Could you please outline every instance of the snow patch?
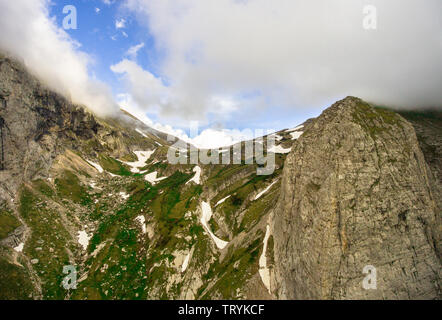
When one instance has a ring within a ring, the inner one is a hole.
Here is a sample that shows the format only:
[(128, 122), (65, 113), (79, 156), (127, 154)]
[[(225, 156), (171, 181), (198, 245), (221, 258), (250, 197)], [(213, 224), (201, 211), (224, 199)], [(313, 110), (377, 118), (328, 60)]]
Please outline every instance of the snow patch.
[(272, 183), (265, 189), (255, 196), (254, 200), (260, 199), (259, 198), (263, 195), (270, 190), (273, 185), (277, 182), (277, 180)]
[(222, 199), (215, 204), (215, 208), (216, 207), (224, 202), (229, 198), (232, 196), (230, 195)]
[(266, 256), (267, 246), (270, 235), (270, 227), (268, 224), (266, 228), (266, 233), (263, 242), (263, 251), (259, 259), (259, 273), (263, 282), (269, 293), (270, 294), (271, 294), (270, 287), (270, 271), (268, 267), (267, 266), (267, 260)]
[(17, 252), (22, 252), (24, 247), (24, 243), (23, 242), (18, 245), (19, 246), (14, 247), (14, 250)]
[(124, 192), (120, 192), (119, 194), (120, 196), (123, 200), (126, 200), (131, 196), (129, 195), (128, 194)]
[(104, 171), (102, 167), (98, 164), (94, 162), (87, 160), (88, 163), (96, 169), (99, 173), (103, 173)]
[(189, 252), (185, 258), (183, 263), (181, 272), (185, 272), (188, 266), (190, 260), (191, 254), (191, 252)]
[(296, 132), (291, 132), (290, 134), (292, 138), (292, 140), (296, 140), (304, 133), (301, 131), (294, 131)]
[(298, 131), (303, 128), (304, 128), (304, 125), (301, 125), (297, 127), (292, 129), (287, 129), (286, 132), (289, 132)]
[(87, 249), (89, 242), (89, 240), (93, 237), (88, 235), (86, 231), (78, 231), (78, 242), (83, 248), (85, 250)]
[(274, 136), (275, 140), (279, 141), (283, 139), (283, 137), (277, 134), (273, 134), (268, 137), (273, 138)]
[(142, 135), (143, 137), (148, 138), (148, 136), (139, 129), (135, 129), (135, 131)]
[(134, 173), (140, 173), (139, 167), (144, 167), (146, 166), (146, 162), (152, 155), (155, 151), (156, 150), (153, 151), (134, 151), (138, 159), (137, 161), (133, 162), (126, 162), (119, 160), (121, 162), (131, 167), (131, 172)]
[(195, 171), (195, 176), (190, 180), (185, 184), (187, 184), (191, 182), (193, 182), (197, 184), (200, 184), (201, 180), (200, 182), (201, 172), (201, 168), (199, 166), (195, 166), (193, 170), (194, 173)]
[(150, 173), (145, 176), (145, 180), (152, 184), (153, 185), (157, 184), (156, 183), (165, 179), (167, 179), (167, 177), (165, 177), (157, 178), (157, 174), (158, 174), (155, 170), (155, 172)]
[(137, 220), (141, 225), (141, 226), (143, 234), (146, 234), (147, 231), (145, 221), (145, 217), (142, 215), (138, 216), (134, 219)]
[(285, 154), (290, 152), (291, 150), (291, 148), (285, 149), (280, 145), (275, 145), (268, 149), (268, 152), (271, 152), (276, 154), (277, 153)]
[(223, 249), (227, 246), (228, 242), (222, 240), (215, 236), (210, 229), (209, 225), (208, 227), (208, 222), (209, 222), (212, 216), (212, 211), (211, 207), (209, 203), (203, 201), (201, 206), (202, 210), (202, 213), (201, 222), (203, 226), (209, 234), (211, 238), (212, 238), (216, 245), (219, 249)]

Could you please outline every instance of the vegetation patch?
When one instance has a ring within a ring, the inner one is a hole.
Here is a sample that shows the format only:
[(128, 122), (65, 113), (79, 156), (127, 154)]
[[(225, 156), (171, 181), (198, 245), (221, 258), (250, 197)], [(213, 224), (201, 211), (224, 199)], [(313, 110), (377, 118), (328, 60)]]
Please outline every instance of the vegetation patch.
[(111, 157), (100, 155), (99, 160), (99, 162), (101, 166), (104, 170), (116, 175), (125, 176), (131, 176), (132, 174), (129, 169), (128, 166), (125, 165), (119, 161)]
[(73, 202), (78, 203), (84, 205), (89, 205), (92, 201), (86, 190), (86, 188), (82, 186), (78, 177), (72, 172), (68, 170), (64, 170), (61, 176), (57, 177), (55, 180), (55, 184), (57, 188), (58, 195), (63, 198), (72, 200)]
[(20, 221), (18, 220), (12, 212), (8, 210), (7, 211), (5, 207), (1, 208), (0, 206), (0, 240), (5, 238), (13, 231), (21, 225)]
[[(229, 250), (228, 256), (221, 263), (217, 261), (211, 265), (207, 273), (202, 279), (208, 281), (215, 279), (218, 279), (213, 287), (212, 287), (199, 299), (209, 299), (219, 293), (223, 299), (237, 299), (237, 290), (242, 289), (245, 281), (258, 271), (258, 261), (262, 243), (262, 237), (260, 237), (251, 242), (247, 247), (236, 248)], [(202, 294), (202, 289), (199, 293)]]
[(133, 192), (128, 201), (115, 213), (104, 217), (97, 230), (94, 234), (90, 241), (89, 250), (90, 253), (94, 251), (99, 244), (108, 239), (116, 237), (119, 232), (128, 228), (133, 224), (133, 220), (146, 205), (150, 201), (155, 198), (157, 192), (156, 188), (154, 188), (147, 182), (138, 181), (137, 183), (131, 185)]
[(62, 286), (62, 281), (65, 276), (63, 273), (63, 266), (75, 264), (75, 262), (70, 260), (69, 252), (77, 253), (78, 247), (72, 243), (72, 239), (64, 227), (59, 215), (59, 213), (49, 208), (44, 198), (30, 190), (29, 188), (23, 187), (20, 193), (20, 205), (19, 210), (21, 215), (28, 225), (32, 230), (31, 236), (25, 244), (24, 253), (30, 258), (34, 268), (41, 280), (43, 297), (50, 300), (53, 299), (57, 300), (66, 298), (67, 291)]
[(52, 198), (55, 194), (55, 193), (51, 186), (45, 181), (41, 179), (40, 179), (32, 182), (33, 187), (36, 191), (37, 190), (44, 195), (50, 198)]
[(352, 112), (353, 121), (358, 124), (368, 132), (373, 139), (378, 135), (388, 130), (392, 126), (397, 126), (402, 127), (401, 121), (399, 116), (395, 112), (379, 107), (373, 107), (369, 104), (359, 100), (357, 108)]
[(32, 282), (30, 280), (30, 275), (24, 267), (21, 267), (11, 263), (3, 258), (3, 251), (0, 257), (0, 300), (31, 300), (33, 297), (34, 291)]

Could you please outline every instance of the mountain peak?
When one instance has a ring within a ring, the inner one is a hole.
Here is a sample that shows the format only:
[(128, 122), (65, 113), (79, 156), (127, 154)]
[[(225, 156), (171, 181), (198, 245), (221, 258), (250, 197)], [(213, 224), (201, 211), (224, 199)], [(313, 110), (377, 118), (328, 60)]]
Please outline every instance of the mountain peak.
[[(368, 299), (439, 298), (440, 276), (440, 180), (436, 179), (440, 173), (440, 132), (437, 119), (414, 117), (414, 127), (398, 113), (375, 107), (358, 98), (348, 97), (334, 104), (315, 119), (310, 119), (298, 127), (274, 133), (275, 145), (267, 148), (265, 156), (274, 158), (274, 170), (268, 175), (256, 175), (262, 165), (255, 156), (251, 164), (242, 154), (237, 163), (171, 163), (168, 158), (169, 151), (179, 152), (165, 134), (151, 128), (124, 111), (117, 117), (100, 118), (49, 90), (18, 63), (8, 58), (0, 58), (0, 133), (2, 167), (0, 171), (0, 264), (4, 272), (0, 280), (0, 298), (7, 299), (312, 299)], [(60, 283), (66, 265), (78, 272), (77, 290), (66, 290)], [(377, 290), (367, 290), (362, 287), (365, 267), (376, 268), (379, 278)], [(209, 154), (222, 160), (244, 150), (243, 142)], [(188, 149), (183, 157), (194, 156)]]

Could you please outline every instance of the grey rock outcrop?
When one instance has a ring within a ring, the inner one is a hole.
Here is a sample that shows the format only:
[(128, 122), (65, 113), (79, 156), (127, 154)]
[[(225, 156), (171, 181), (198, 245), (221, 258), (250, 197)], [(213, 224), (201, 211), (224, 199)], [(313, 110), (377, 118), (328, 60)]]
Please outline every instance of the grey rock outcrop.
[[(322, 114), (295, 144), (285, 163), (280, 200), (275, 210), (273, 230), (275, 246), (276, 297), (288, 299), (437, 299), (441, 297), (441, 200), (439, 187), (425, 160), (412, 125), (396, 113), (373, 107), (359, 99), (349, 97), (336, 103)], [(362, 271), (367, 264), (376, 267), (377, 289), (364, 289), (362, 285), (366, 275)]]
[[(91, 149), (90, 153), (107, 152), (118, 157), (130, 153), (130, 145), (140, 145), (139, 148), (147, 148), (153, 145), (147, 138), (135, 141), (123, 131), (133, 131), (136, 127), (152, 130), (143, 124), (132, 119), (126, 114), (115, 115), (117, 118), (104, 121), (90, 112), (83, 106), (76, 105), (62, 95), (48, 89), (42, 82), (27, 71), (23, 64), (12, 58), (0, 53), (0, 124), (2, 128), (2, 136), (1, 147), (3, 151), (3, 159), (0, 153), (0, 199), (10, 199), (14, 197), (19, 186), (25, 181), (47, 177), (54, 160), (58, 155), (64, 153), (66, 149), (75, 150)], [(114, 127), (106, 124), (108, 122), (116, 125)]]
[(93, 115), (87, 112), (82, 108), (74, 105), (62, 96), (49, 90), (34, 77), (28, 73), (20, 63), (13, 59), (0, 54), (0, 120), (3, 124), (2, 128), (3, 132), (2, 142), (3, 156), (3, 168), (0, 172), (0, 198), (13, 198), (18, 187), (24, 181), (30, 180), (38, 176), (45, 177), (53, 161), (58, 154), (64, 151), (66, 146), (74, 148), (79, 144), (78, 139), (89, 139), (96, 135), (99, 126)]
[[(413, 117), (412, 125), (396, 113), (373, 107), (356, 98), (349, 97), (327, 109), (319, 118), (308, 120), (303, 126), (304, 134), (296, 141), (286, 130), (278, 132), (281, 147), (293, 149), (288, 157), (277, 155), (277, 170), (270, 180), (261, 180), (253, 176), (257, 169), (253, 166), (202, 166), (201, 185), (188, 184), (194, 166), (169, 166), (166, 160), (168, 148), (177, 138), (167, 141), (167, 135), (147, 127), (130, 114), (124, 113), (116, 118), (101, 119), (47, 88), (18, 62), (0, 54), (0, 120), (3, 154), (0, 167), (0, 204), (5, 199), (11, 212), (20, 220), (0, 243), (0, 262), (3, 273), (0, 282), (2, 297), (22, 297), (21, 290), (30, 298), (104, 298), (131, 298), (243, 299), (396, 299), (441, 298), (441, 148), (440, 121)], [(53, 284), (61, 269), (62, 256), (87, 268), (77, 296), (68, 296)], [(156, 150), (144, 173), (158, 171), (159, 176), (170, 179), (150, 188), (142, 175), (129, 173), (115, 164), (137, 159), (132, 150)], [(230, 242), (220, 253), (200, 224), (200, 202), (203, 198), (212, 203), (214, 232)], [(363, 268), (369, 264), (377, 268), (377, 289), (363, 290)], [(89, 255), (78, 243), (78, 232), (85, 229), (93, 238), (94, 246)], [(261, 257), (266, 258), (266, 266), (269, 270), (271, 297), (261, 275)], [(121, 261), (109, 260), (110, 252), (128, 252)], [(123, 281), (119, 270), (127, 271), (129, 252), (135, 273), (125, 272)], [(104, 169), (101, 175), (86, 160), (100, 162)], [(277, 183), (258, 200), (253, 197), (270, 185), (271, 180)], [(274, 228), (262, 252), (268, 222)], [(190, 253), (186, 272), (182, 271), (183, 260)], [(21, 252), (13, 251), (22, 242), (25, 246)], [(222, 205), (214, 206), (221, 198), (227, 199)], [(22, 283), (28, 284), (29, 290), (22, 290)], [(280, 191), (280, 173), (284, 167)], [(147, 220), (140, 225), (140, 215)]]
[(442, 187), (442, 111), (432, 110), (421, 110), (419, 111), (400, 111), (399, 114), (409, 121), (413, 126), (416, 132), (420, 147), (424, 155), (426, 161), (434, 175), (436, 182), (440, 191)]

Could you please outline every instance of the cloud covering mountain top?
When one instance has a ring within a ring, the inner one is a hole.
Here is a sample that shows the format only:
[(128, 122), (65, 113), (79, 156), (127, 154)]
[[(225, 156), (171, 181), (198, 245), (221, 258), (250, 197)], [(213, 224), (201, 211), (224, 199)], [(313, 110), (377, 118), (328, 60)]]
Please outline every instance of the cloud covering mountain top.
[[(442, 2), (438, 0), (316, 0), (125, 0), (120, 2), (104, 1), (105, 7), (118, 6), (121, 14), (108, 22), (113, 30), (115, 21), (120, 21), (119, 28), (132, 23), (135, 15), (143, 33), (152, 38), (152, 42), (137, 41), (122, 51), (120, 57), (108, 66), (122, 83), (123, 92), (113, 92), (114, 96), (124, 94), (137, 110), (158, 115), (158, 120), (170, 117), (176, 120), (175, 125), (184, 120), (208, 120), (229, 128), (229, 121), (241, 119), (245, 122), (260, 114), (271, 114), (275, 108), (291, 110), (319, 109), (338, 99), (348, 95), (358, 96), (371, 102), (397, 107), (440, 107), (442, 100)], [(94, 78), (91, 68), (93, 61), (83, 48), (58, 26), (49, 13), (50, 0), (0, 1), (0, 48), (20, 57), (31, 70), (53, 88), (71, 97), (74, 102), (84, 104), (100, 115), (111, 114), (118, 109), (110, 89)], [(156, 50), (162, 53), (154, 72), (141, 63), (140, 51)], [(363, 29), (364, 8), (368, 4), (377, 9), (377, 30)]]
[(1, 0), (0, 5), (0, 49), (20, 58), (31, 71), (53, 89), (71, 98), (73, 102), (85, 105), (95, 112), (100, 115), (109, 115), (119, 110), (108, 87), (90, 76), (89, 67), (93, 60), (81, 49), (80, 44), (74, 41), (64, 30), (57, 26), (55, 20), (49, 17), (48, 8), (50, 1), (46, 0), (23, 0), (7, 1)]
[[(317, 107), (335, 98), (353, 95), (376, 103), (399, 107), (419, 107), (440, 106), (442, 101), (442, 2), (438, 0), (419, 1), (415, 0), (316, 0), (273, 0), (126, 0), (126, 7), (137, 15), (140, 22), (145, 24), (156, 40), (157, 46), (167, 53), (160, 70), (161, 76), (170, 83), (167, 103), (159, 102), (164, 112), (198, 115), (218, 111), (221, 105), (211, 103), (214, 96), (220, 96), (234, 100), (243, 109), (262, 107), (285, 106), (290, 108)], [(364, 9), (368, 4), (376, 9), (377, 30), (363, 29)], [(136, 92), (138, 83), (129, 81), (129, 86)], [(126, 74), (135, 74), (129, 68), (125, 68)], [(118, 71), (124, 72), (122, 63)]]

